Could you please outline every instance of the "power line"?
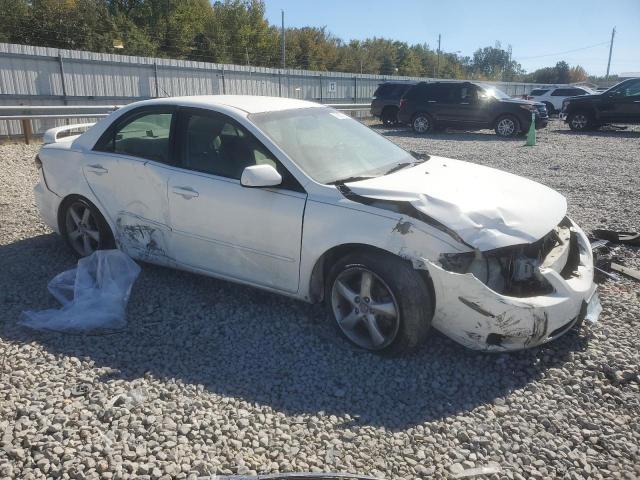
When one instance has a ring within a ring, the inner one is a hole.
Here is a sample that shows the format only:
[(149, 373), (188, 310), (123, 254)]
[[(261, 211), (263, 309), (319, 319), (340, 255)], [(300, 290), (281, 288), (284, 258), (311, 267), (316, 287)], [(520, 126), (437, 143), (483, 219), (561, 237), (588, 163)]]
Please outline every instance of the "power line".
[(519, 57), (518, 56), (518, 60), (523, 60), (539, 58), (561, 55), (574, 52), (588, 49), (593, 48), (604, 45), (609, 44), (609, 41), (605, 41), (597, 44), (587, 46), (560, 52), (546, 54), (533, 56)]

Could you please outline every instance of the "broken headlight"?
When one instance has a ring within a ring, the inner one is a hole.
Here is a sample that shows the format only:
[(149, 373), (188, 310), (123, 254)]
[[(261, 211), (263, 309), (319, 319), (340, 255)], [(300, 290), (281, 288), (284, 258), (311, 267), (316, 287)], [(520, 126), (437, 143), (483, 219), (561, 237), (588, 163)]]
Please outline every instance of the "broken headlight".
[(554, 232), (552, 232), (539, 241), (528, 245), (507, 247), (484, 252), (477, 251), (458, 254), (443, 254), (440, 258), (440, 263), (445, 270), (462, 274), (470, 273), (492, 290), (503, 295), (522, 297), (528, 297), (548, 294), (553, 292), (553, 288), (541, 274), (539, 268), (553, 240)]

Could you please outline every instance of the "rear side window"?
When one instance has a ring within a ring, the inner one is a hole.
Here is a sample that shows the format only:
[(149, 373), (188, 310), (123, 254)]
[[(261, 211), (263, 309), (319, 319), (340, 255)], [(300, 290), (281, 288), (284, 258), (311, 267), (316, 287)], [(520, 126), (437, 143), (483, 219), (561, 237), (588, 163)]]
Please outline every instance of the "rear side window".
[(581, 89), (575, 88), (560, 88), (562, 89), (557, 89), (550, 95), (555, 96), (573, 96), (584, 95), (586, 92)]
[(453, 100), (452, 95), (451, 95), (454, 88), (452, 85), (440, 84), (435, 84), (430, 86), (426, 93), (426, 99), (441, 102), (449, 102)]
[(548, 92), (550, 90), (546, 89), (533, 89), (530, 93), (529, 95), (532, 96), (541, 96)]
[(405, 98), (409, 100), (417, 100), (425, 97), (428, 86), (426, 83), (422, 83), (416, 85), (409, 88), (404, 95)]
[(162, 111), (154, 110), (133, 115), (116, 124), (115, 128), (109, 129), (98, 142), (95, 149), (100, 151), (111, 152), (146, 159), (168, 164), (171, 164), (171, 147), (170, 140), (172, 123), (174, 114), (170, 111)]
[(383, 97), (387, 97), (393, 89), (394, 85), (388, 84), (381, 84), (376, 90), (374, 94), (374, 96), (379, 97), (377, 98)]

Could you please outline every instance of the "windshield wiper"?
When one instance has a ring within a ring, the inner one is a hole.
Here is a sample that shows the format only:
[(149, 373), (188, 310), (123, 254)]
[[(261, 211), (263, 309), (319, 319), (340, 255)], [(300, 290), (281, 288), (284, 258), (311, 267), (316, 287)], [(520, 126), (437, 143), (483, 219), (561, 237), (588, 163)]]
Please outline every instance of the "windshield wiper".
[(421, 163), (430, 159), (430, 155), (429, 155), (425, 153), (420, 153), (412, 150), (408, 152), (416, 159), (419, 160), (423, 161), (419, 163)]
[(387, 171), (386, 171), (384, 175), (387, 175), (408, 167), (412, 167), (425, 162), (430, 159), (430, 155), (422, 154), (416, 152), (410, 151), (411, 155), (417, 160), (413, 162), (402, 162), (397, 164), (391, 168)]
[(339, 179), (328, 183), (330, 185), (336, 185), (348, 183), (353, 182), (375, 178), (374, 176), (351, 176), (353, 177), (348, 177), (343, 179)]

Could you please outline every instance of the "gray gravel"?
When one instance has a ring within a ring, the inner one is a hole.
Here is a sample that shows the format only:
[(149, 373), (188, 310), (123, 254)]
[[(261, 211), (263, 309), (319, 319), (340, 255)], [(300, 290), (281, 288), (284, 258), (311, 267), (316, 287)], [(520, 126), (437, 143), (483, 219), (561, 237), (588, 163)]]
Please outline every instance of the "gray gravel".
[[(192, 478), (208, 474), (330, 470), (399, 478), (449, 478), (483, 466), (492, 478), (640, 478), (640, 393), (639, 370), (640, 284), (627, 280), (606, 283), (600, 288), (604, 310), (598, 325), (571, 332), (548, 346), (514, 354), (487, 355), (468, 351), (440, 335), (433, 335), (420, 351), (408, 358), (386, 359), (352, 350), (334, 334), (322, 307), (304, 304), (253, 289), (145, 264), (129, 304), (129, 327), (125, 332), (98, 337), (31, 332), (15, 325), (21, 311), (56, 306), (46, 291), (47, 280), (75, 264), (72, 256), (38, 218), (31, 191), (36, 175), (32, 162), (37, 146), (0, 145), (0, 369), (0, 478), (167, 478)], [(489, 132), (435, 134), (418, 138), (402, 130), (379, 130), (404, 147), (498, 167), (548, 184), (568, 196), (571, 216), (588, 229), (603, 226), (639, 229), (640, 129), (576, 135), (556, 121), (539, 134), (539, 146), (526, 149), (523, 139), (504, 141)], [(623, 247), (618, 253), (623, 264), (640, 268), (640, 250)]]

